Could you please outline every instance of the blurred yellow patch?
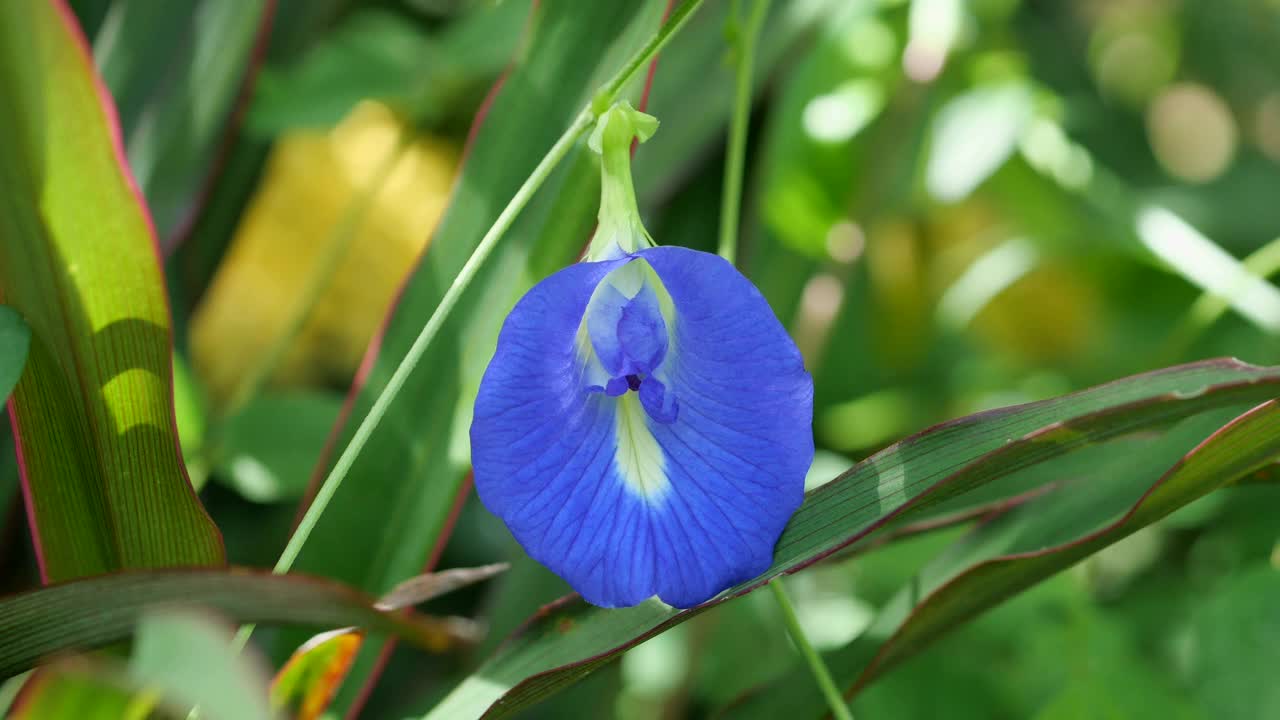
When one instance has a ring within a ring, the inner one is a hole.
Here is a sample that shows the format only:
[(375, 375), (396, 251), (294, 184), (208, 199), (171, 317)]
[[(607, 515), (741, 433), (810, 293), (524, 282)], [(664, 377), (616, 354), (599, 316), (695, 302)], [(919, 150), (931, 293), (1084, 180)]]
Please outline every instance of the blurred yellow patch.
[(874, 304), (880, 320), (875, 327), (875, 344), (885, 365), (897, 367), (911, 367), (921, 361), (927, 349), (929, 326), (928, 319), (929, 301), (924, 292), (924, 277), (926, 257), (923, 253), (920, 228), (910, 219), (895, 217), (879, 222), (871, 227), (865, 253)]
[[(403, 126), (387, 107), (368, 101), (356, 107), (340, 125), (329, 132), (301, 131), (282, 136), (272, 151), (263, 180), (251, 202), (225, 258), (191, 323), (192, 362), (216, 399), (225, 404), (262, 365), (274, 345), (301, 316), (305, 321), (264, 382), (272, 386), (299, 386), (346, 380), (353, 373), (406, 273), (427, 242), (445, 210), (458, 164), (458, 151), (452, 144), (420, 137), (399, 149)], [(319, 279), (323, 288), (314, 307), (304, 309), (306, 290)]]
[(989, 349), (1032, 363), (1059, 363), (1083, 355), (1100, 331), (1098, 324), (1101, 301), (1096, 289), (1069, 267), (1041, 255), (1038, 242), (1020, 235), (1002, 221), (1000, 210), (978, 196), (962, 204), (938, 210), (930, 226), (931, 292), (938, 292), (937, 321), (954, 332), (969, 333)]
[(1099, 332), (1097, 325), (1100, 301), (1094, 288), (1084, 283), (1067, 269), (1051, 265), (1043, 265), (1027, 273), (994, 298), (974, 319), (973, 330), (991, 345), (1037, 363), (1059, 362), (1082, 354)]

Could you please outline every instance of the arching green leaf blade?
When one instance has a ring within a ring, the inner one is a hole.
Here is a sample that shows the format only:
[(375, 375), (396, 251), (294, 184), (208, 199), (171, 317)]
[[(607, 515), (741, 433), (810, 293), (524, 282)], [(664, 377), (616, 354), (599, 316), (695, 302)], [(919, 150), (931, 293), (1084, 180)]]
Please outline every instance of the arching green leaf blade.
[(134, 567), (221, 563), (223, 558), (222, 539), (191, 490), (179, 453), (173, 418), (170, 320), (150, 221), (119, 153), (114, 113), (95, 73), (84, 40), (63, 2), (0, 4), (0, 136), (6, 144), (0, 158), (0, 293), (28, 322), (32, 336), (29, 360), (10, 403), (43, 578), (52, 581)]
[(157, 609), (196, 607), (213, 611), (234, 622), (333, 627), (355, 626), (394, 635), (431, 650), (452, 643), (451, 630), (445, 621), (376, 608), (373, 600), (357, 591), (330, 580), (294, 575), (277, 575), (249, 569), (190, 569), (132, 571), (66, 582), (0, 599), (0, 678), (6, 678), (58, 654), (92, 649), (129, 637), (142, 615)]
[[(1211, 412), (1182, 422), (1141, 452), (1121, 447), (1110, 461), (1100, 462), (1098, 473), (1049, 493), (992, 522), (980, 526), (925, 567), (883, 610), (869, 630), (846, 647), (825, 656), (837, 683), (855, 693), (964, 622), (1214, 490), (1269, 464), (1280, 452), (1280, 404), (1271, 400), (1233, 419), (1231, 410)], [(735, 718), (769, 718), (784, 708), (798, 717), (818, 717), (825, 712), (825, 703), (799, 669), (731, 707), (725, 716)]]
[(1088, 445), (1137, 432), (1165, 427), (1169, 423), (1221, 408), (1261, 402), (1272, 398), (1280, 384), (1280, 368), (1258, 368), (1227, 359), (1176, 367), (1136, 376), (1059, 398), (981, 413), (936, 426), (877, 453), (834, 481), (810, 493), (777, 545), (774, 565), (766, 572), (698, 608), (681, 612), (652, 600), (628, 610), (600, 610), (571, 599), (538, 615), (426, 717), (430, 718), (503, 717), (550, 695), (651, 636), (731, 598), (752, 591), (778, 575), (798, 570), (867, 538), (877, 530), (913, 518), (952, 499)]

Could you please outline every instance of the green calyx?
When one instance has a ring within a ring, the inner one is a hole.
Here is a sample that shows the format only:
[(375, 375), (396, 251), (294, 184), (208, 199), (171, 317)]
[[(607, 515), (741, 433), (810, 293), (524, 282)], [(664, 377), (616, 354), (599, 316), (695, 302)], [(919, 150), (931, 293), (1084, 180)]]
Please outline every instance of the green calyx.
[(631, 173), (630, 148), (633, 139), (643, 142), (652, 136), (659, 124), (656, 118), (636, 110), (626, 100), (615, 104), (601, 114), (588, 140), (588, 146), (601, 156), (601, 202), (598, 217), (598, 227), (588, 249), (586, 261), (599, 261), (653, 246), (653, 240), (641, 222)]

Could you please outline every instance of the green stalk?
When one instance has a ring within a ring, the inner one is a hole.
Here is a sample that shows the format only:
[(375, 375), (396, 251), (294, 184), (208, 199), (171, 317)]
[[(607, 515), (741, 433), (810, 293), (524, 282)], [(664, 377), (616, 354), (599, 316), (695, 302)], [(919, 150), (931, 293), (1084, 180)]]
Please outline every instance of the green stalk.
[(599, 117), (615, 103), (622, 90), (647, 62), (651, 60), (687, 22), (704, 0), (685, 0), (667, 19), (654, 35), (594, 96), (588, 109), (595, 118)]
[[(752, 93), (752, 73), (757, 42), (764, 20), (768, 13), (769, 0), (756, 0), (752, 7), (745, 28), (736, 35), (736, 91), (727, 144), (720, 223), (719, 255), (732, 264), (736, 264), (746, 144)], [(793, 605), (783, 586), (781, 577), (777, 577), (768, 584), (782, 612), (790, 635), (808, 665), (836, 720), (853, 720), (851, 712), (835, 684), (825, 663), (809, 641), (800, 624)], [(735, 3), (730, 22), (736, 22), (738, 9)]]
[(752, 73), (757, 42), (764, 20), (768, 13), (769, 0), (757, 0), (753, 6), (745, 28), (737, 37), (735, 101), (728, 134), (723, 186), (718, 253), (731, 264), (736, 264), (746, 144), (750, 112), (752, 89)]
[[(368, 413), (363, 419), (307, 509), (273, 569), (276, 574), (288, 573), (317, 523), (396, 397), (487, 258), (524, 208), (559, 163), (613, 103), (626, 85), (687, 21), (704, 0), (686, 0), (653, 36), (593, 98), (588, 107), (580, 112), (523, 183), (484, 236), (450, 286)], [(236, 638), (237, 647), (244, 647), (255, 627), (247, 625), (242, 627)]]
[(837, 720), (853, 720), (853, 716), (842, 694), (837, 687), (821, 657), (809, 641), (800, 624), (793, 605), (782, 584), (782, 577), (777, 577), (768, 583), (783, 613), (789, 633), (808, 665), (828, 704), (833, 716)]

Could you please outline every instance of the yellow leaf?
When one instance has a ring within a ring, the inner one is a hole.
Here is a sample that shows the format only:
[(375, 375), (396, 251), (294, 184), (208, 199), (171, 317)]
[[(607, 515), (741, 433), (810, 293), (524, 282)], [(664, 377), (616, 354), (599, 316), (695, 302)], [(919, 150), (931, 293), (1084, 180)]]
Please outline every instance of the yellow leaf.
[[(225, 259), (191, 321), (192, 361), (216, 400), (225, 404), (272, 353), (272, 346), (284, 337), (289, 344), (264, 381), (275, 386), (300, 386), (349, 380), (407, 271), (424, 248), (447, 205), (459, 157), (453, 144), (418, 136), (401, 149), (400, 142), (404, 129), (399, 119), (384, 105), (368, 102), (358, 105), (342, 123), (330, 132), (300, 131), (283, 136), (273, 149), (262, 181), (250, 203)], [(319, 281), (322, 289), (313, 307), (305, 308), (307, 285)], [(295, 338), (288, 338), (290, 323), (304, 318)]]

